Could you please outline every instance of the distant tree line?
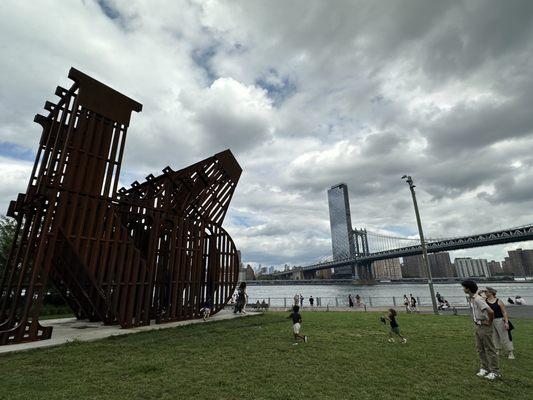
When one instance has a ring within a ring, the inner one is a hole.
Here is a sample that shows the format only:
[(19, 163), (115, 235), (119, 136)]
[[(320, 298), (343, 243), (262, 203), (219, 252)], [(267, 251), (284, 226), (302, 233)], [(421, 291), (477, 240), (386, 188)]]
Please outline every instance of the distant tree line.
[[(2, 281), (5, 272), (9, 254), (14, 239), (17, 222), (13, 219), (4, 215), (0, 215), (0, 281)], [(56, 288), (49, 282), (46, 287), (44, 299), (45, 308), (42, 314), (62, 314), (69, 313), (70, 311)]]
[(13, 242), (16, 226), (16, 222), (14, 219), (7, 217), (3, 215), (0, 215), (0, 281), (4, 274), (6, 267), (7, 260), (11, 246)]

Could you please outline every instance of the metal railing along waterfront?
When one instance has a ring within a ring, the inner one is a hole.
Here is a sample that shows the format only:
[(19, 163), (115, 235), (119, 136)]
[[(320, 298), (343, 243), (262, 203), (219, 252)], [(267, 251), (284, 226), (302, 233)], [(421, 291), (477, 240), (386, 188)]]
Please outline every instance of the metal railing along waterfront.
[[(399, 296), (361, 296), (359, 305), (354, 298), (354, 308), (367, 306), (367, 308), (378, 307), (404, 307), (404, 298)], [(309, 297), (305, 297), (303, 303), (303, 308), (320, 307), (336, 307), (340, 308), (349, 307), (349, 299), (345, 296), (340, 297), (313, 297), (314, 301), (312, 307), (309, 301)], [(289, 308), (293, 306), (295, 302), (293, 297), (249, 297), (248, 304), (265, 303), (272, 307), (280, 307)], [(468, 305), (466, 296), (449, 296), (445, 298), (449, 303), (451, 307), (463, 307)], [(431, 306), (431, 298), (428, 296), (416, 296), (417, 306)], [(533, 299), (526, 299), (527, 304), (533, 304), (529, 301)], [(300, 301), (297, 305), (301, 306)]]

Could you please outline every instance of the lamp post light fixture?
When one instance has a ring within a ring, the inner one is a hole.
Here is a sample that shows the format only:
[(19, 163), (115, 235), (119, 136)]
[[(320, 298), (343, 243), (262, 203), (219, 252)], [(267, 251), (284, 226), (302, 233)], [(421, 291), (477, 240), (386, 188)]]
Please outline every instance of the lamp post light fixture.
[(439, 315), (433, 285), (432, 275), (430, 266), (428, 258), (426, 245), (423, 233), (421, 221), (416, 198), (415, 187), (412, 177), (407, 175), (401, 176), (409, 185), (413, 201), (416, 218), (421, 245), (422, 250), (423, 260), (428, 278), (428, 282), (432, 303), (434, 314)]

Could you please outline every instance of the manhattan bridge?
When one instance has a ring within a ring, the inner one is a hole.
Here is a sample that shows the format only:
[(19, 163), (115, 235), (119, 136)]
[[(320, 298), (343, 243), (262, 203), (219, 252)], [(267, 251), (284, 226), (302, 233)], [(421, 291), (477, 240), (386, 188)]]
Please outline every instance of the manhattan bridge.
[[(350, 271), (353, 278), (357, 280), (369, 280), (373, 279), (371, 265), (375, 261), (423, 254), (420, 239), (389, 235), (370, 231), (364, 228), (352, 228), (347, 187), (344, 183), (329, 188), (328, 195), (333, 255), (325, 257), (314, 263), (293, 270), (276, 272), (271, 275), (275, 279), (286, 279), (296, 274), (301, 274), (304, 279), (312, 279), (317, 271), (327, 269), (346, 270)], [(533, 240), (533, 224), (520, 226), (488, 232), (455, 237), (425, 238), (427, 253), (434, 253)]]

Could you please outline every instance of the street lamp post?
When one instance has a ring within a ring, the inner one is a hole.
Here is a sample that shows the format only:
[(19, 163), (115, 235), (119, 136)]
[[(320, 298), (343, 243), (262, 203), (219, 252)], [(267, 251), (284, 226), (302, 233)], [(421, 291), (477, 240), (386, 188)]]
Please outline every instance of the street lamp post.
[(411, 176), (404, 175), (401, 179), (405, 179), (409, 186), (412, 196), (418, 228), (422, 250), (423, 260), (428, 278), (428, 282), (433, 309), (434, 313), (438, 316), (438, 311), (433, 284), (432, 275), (429, 263), (427, 252), (426, 245), (423, 233), (421, 221), (416, 198), (415, 189), (414, 191), (415, 186)]

